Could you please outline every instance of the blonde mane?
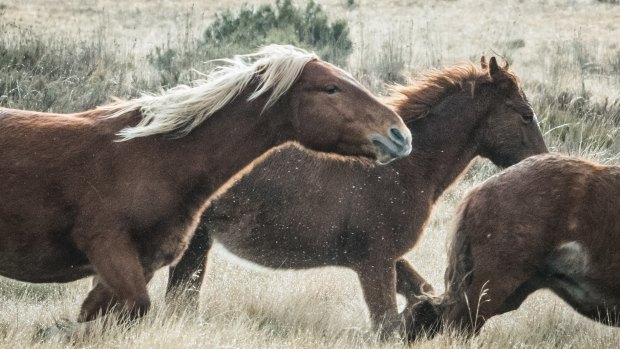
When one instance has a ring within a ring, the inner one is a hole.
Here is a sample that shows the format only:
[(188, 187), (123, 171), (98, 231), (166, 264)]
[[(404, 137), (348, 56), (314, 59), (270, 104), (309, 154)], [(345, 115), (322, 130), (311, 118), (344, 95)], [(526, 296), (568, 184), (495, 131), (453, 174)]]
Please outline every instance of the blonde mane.
[(118, 133), (122, 141), (158, 134), (172, 133), (180, 137), (186, 135), (231, 101), (256, 77), (261, 79), (248, 100), (253, 100), (271, 90), (271, 94), (263, 110), (273, 105), (293, 84), (307, 63), (319, 58), (314, 54), (289, 45), (269, 45), (252, 54), (234, 56), (234, 58), (218, 60), (227, 64), (217, 67), (205, 75), (205, 79), (196, 81), (191, 86), (181, 85), (167, 90), (157, 95), (145, 94), (138, 98), (130, 100), (99, 107), (113, 112), (109, 117), (116, 117), (139, 109), (143, 118), (136, 126), (123, 128)]
[[(444, 69), (431, 71), (422, 75), (419, 82), (406, 86), (397, 85), (392, 87), (392, 91), (387, 101), (403, 119), (406, 122), (411, 121), (425, 117), (432, 107), (436, 106), (440, 101), (449, 95), (467, 88), (473, 96), (477, 84), (491, 81), (488, 69), (482, 69), (471, 63), (464, 63)], [(519, 86), (518, 77), (508, 70), (503, 70), (506, 77), (514, 81), (517, 86)]]

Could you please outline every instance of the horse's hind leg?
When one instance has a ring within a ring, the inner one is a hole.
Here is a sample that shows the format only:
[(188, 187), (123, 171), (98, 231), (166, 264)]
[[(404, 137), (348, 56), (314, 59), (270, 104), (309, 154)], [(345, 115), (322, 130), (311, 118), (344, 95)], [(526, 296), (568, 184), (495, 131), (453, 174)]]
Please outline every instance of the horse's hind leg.
[(404, 327), (404, 337), (412, 341), (422, 333), (424, 333), (428, 336), (432, 336), (439, 330), (440, 324), (439, 316), (434, 297), (420, 297), (424, 294), (433, 293), (434, 289), (414, 268), (406, 258), (401, 258), (396, 262), (397, 284), (397, 292), (403, 295), (407, 300), (407, 305), (401, 315), (402, 320)]
[(501, 267), (504, 263), (494, 262), (487, 259), (484, 264), (474, 262), (473, 278), (468, 286), (454, 289), (450, 291), (450, 297), (443, 299), (448, 302), (456, 300), (452, 305), (447, 305), (443, 312), (445, 325), (468, 334), (477, 333), (484, 324), (492, 317), (508, 311), (516, 309), (527, 296), (535, 289), (527, 285), (533, 274), (518, 268), (502, 271)]
[(593, 320), (609, 326), (620, 326), (620, 305), (617, 300), (616, 291), (613, 289), (605, 293), (594, 287), (598, 282), (592, 281), (583, 276), (577, 278), (573, 275), (557, 275), (548, 275), (547, 278), (549, 288), (579, 313)]
[(409, 261), (404, 258), (400, 258), (396, 263), (397, 282), (396, 287), (398, 293), (406, 297), (409, 305), (417, 302), (421, 299), (418, 297), (424, 293), (432, 293), (434, 290), (432, 286), (416, 271)]
[(80, 231), (75, 234), (75, 240), (80, 249), (85, 253), (94, 269), (100, 282), (91, 292), (84, 303), (80, 316), (81, 321), (91, 320), (97, 317), (101, 310), (109, 308), (110, 304), (117, 304), (121, 305), (118, 310), (131, 318), (136, 318), (145, 314), (151, 305), (146, 286), (148, 276), (145, 275), (145, 271), (140, 262), (139, 256), (129, 236), (123, 232), (117, 231), (104, 232), (97, 234), (88, 234), (88, 232)]
[(169, 275), (166, 296), (183, 296), (185, 300), (192, 304), (192, 306), (197, 306), (198, 302), (200, 289), (204, 278), (208, 253), (212, 245), (212, 242), (207, 225), (201, 222), (192, 238), (188, 247), (184, 254), (177, 264), (169, 268)]

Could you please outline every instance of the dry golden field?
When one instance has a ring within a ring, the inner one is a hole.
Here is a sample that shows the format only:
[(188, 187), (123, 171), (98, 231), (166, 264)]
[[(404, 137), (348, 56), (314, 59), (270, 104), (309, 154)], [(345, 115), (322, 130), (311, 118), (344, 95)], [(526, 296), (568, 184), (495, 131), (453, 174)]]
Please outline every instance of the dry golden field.
[[(550, 150), (565, 152), (607, 163), (620, 164), (620, 5), (586, 0), (506, 0), (497, 2), (474, 0), (321, 0), (330, 17), (348, 20), (354, 49), (346, 68), (378, 94), (384, 93), (386, 80), (403, 81), (425, 70), (494, 54), (506, 56), (520, 77), (540, 120)], [(90, 288), (89, 279), (67, 284), (33, 285), (0, 278), (0, 348), (400, 348), (408, 345), (394, 339), (382, 343), (371, 330), (355, 273), (337, 268), (292, 271), (249, 268), (223, 255), (217, 247), (211, 257), (198, 311), (172, 311), (182, 305), (163, 302), (167, 272), (162, 270), (150, 284), (154, 309), (141, 321), (132, 327), (98, 322), (71, 343), (59, 335), (43, 341), (33, 339), (38, 330), (66, 320), (75, 320), (81, 303)], [(104, 94), (136, 94), (134, 82), (140, 81), (140, 89), (157, 85), (158, 73), (146, 63), (148, 55), (158, 46), (183, 47), (197, 40), (218, 11), (248, 3), (261, 4), (269, 1), (157, 0), (149, 1), (75, 0), (0, 0), (0, 48), (19, 46), (21, 40), (36, 38), (53, 42), (95, 43), (126, 64), (102, 63), (88, 80), (69, 76), (45, 83), (72, 97), (39, 104), (35, 97), (12, 98), (10, 92), (0, 89), (0, 106), (38, 108), (59, 111), (75, 110), (101, 102), (101, 96), (79, 96), (80, 84), (104, 79)], [(550, 292), (540, 291), (532, 295), (519, 310), (491, 319), (478, 337), (469, 340), (448, 334), (410, 345), (417, 348), (620, 348), (620, 331), (582, 318)], [(468, 173), (440, 199), (426, 228), (422, 242), (407, 256), (437, 290), (442, 291), (445, 264), (445, 241), (456, 204), (469, 188), (498, 170), (486, 160), (477, 160)], [(17, 72), (5, 71), (0, 79), (16, 80), (23, 78)], [(196, 69), (204, 68), (201, 62), (195, 62)]]

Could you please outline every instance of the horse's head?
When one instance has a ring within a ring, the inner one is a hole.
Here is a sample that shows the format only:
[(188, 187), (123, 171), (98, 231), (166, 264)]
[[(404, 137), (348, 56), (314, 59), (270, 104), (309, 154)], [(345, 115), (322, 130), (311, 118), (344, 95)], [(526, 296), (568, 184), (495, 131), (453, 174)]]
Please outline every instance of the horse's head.
[(398, 115), (377, 99), (348, 73), (330, 64), (317, 59), (309, 62), (304, 68), (296, 82), (290, 89), (290, 99), (292, 123), (297, 140), (303, 145), (313, 149), (350, 155), (359, 155), (373, 159), (381, 163), (386, 163), (409, 154), (411, 150), (411, 133)]
[(506, 167), (516, 163), (527, 157), (548, 151), (541, 134), (536, 116), (525, 95), (519, 85), (517, 77), (508, 68), (508, 63), (503, 67), (499, 66), (494, 56), (487, 62), (483, 56), (481, 62), (482, 68), (488, 71), (488, 81), (479, 83), (476, 89), (476, 95), (484, 101), (482, 105), (484, 118), (477, 134), (480, 155), (488, 158), (499, 166)]

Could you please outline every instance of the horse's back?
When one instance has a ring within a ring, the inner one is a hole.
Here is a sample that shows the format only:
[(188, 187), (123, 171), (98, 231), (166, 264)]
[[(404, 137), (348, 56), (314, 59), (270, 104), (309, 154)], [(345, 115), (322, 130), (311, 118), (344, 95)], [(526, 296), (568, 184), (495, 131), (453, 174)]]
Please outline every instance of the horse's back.
[[(587, 226), (598, 226), (601, 222), (611, 219), (608, 223), (618, 224), (616, 217), (620, 217), (620, 207), (617, 203), (620, 196), (620, 166), (606, 166), (584, 159), (558, 154), (547, 154), (527, 159), (523, 162), (523, 166), (517, 165), (513, 174), (509, 169), (506, 181), (500, 181), (508, 194), (515, 193), (515, 199), (522, 199), (520, 206), (556, 218), (564, 222), (561, 226), (563, 231), (578, 230), (575, 224), (581, 224)], [(517, 207), (518, 201), (512, 202)], [(619, 213), (612, 215), (608, 213)]]
[(620, 182), (616, 167), (602, 166), (585, 160), (558, 154), (546, 154), (528, 158), (492, 177), (473, 189), (462, 203), (456, 222), (453, 241), (466, 241), (483, 254), (512, 255), (516, 258), (532, 259), (545, 256), (559, 243), (576, 240), (583, 241), (590, 248), (598, 249), (601, 241), (620, 240), (620, 210), (617, 199), (619, 194)]
[[(546, 154), (530, 157), (492, 177), (474, 189), (466, 200), (472, 203), (484, 205), (484, 209), (494, 214), (505, 216), (517, 215), (521, 212), (542, 215), (550, 215), (558, 210), (564, 210), (568, 213), (578, 213), (588, 208), (588, 200), (600, 199), (604, 204), (607, 199), (612, 199), (613, 193), (618, 193), (618, 168), (613, 166), (605, 166), (577, 158), (558, 154)], [(566, 215), (557, 218), (564, 219)]]
[(89, 160), (95, 152), (100, 151), (101, 147), (90, 146), (96, 144), (97, 137), (92, 134), (88, 135), (86, 131), (94, 123), (93, 119), (70, 115), (42, 113), (8, 109), (0, 109), (1, 116), (0, 123), (0, 164), (0, 179), (0, 190), (5, 205), (10, 203), (15, 205), (19, 201), (28, 201), (34, 204), (41, 201), (46, 201), (50, 204), (63, 198), (67, 193), (61, 184), (79, 173), (86, 175), (85, 170), (88, 166)]
[(64, 157), (79, 153), (78, 149), (89, 149), (89, 145), (96, 143), (100, 135), (96, 133), (98, 120), (94, 118), (81, 116), (80, 114), (59, 114), (43, 113), (9, 109), (0, 109), (0, 145), (2, 149), (0, 156), (6, 167), (12, 164), (20, 165), (25, 160), (39, 161), (39, 166), (56, 162)]

